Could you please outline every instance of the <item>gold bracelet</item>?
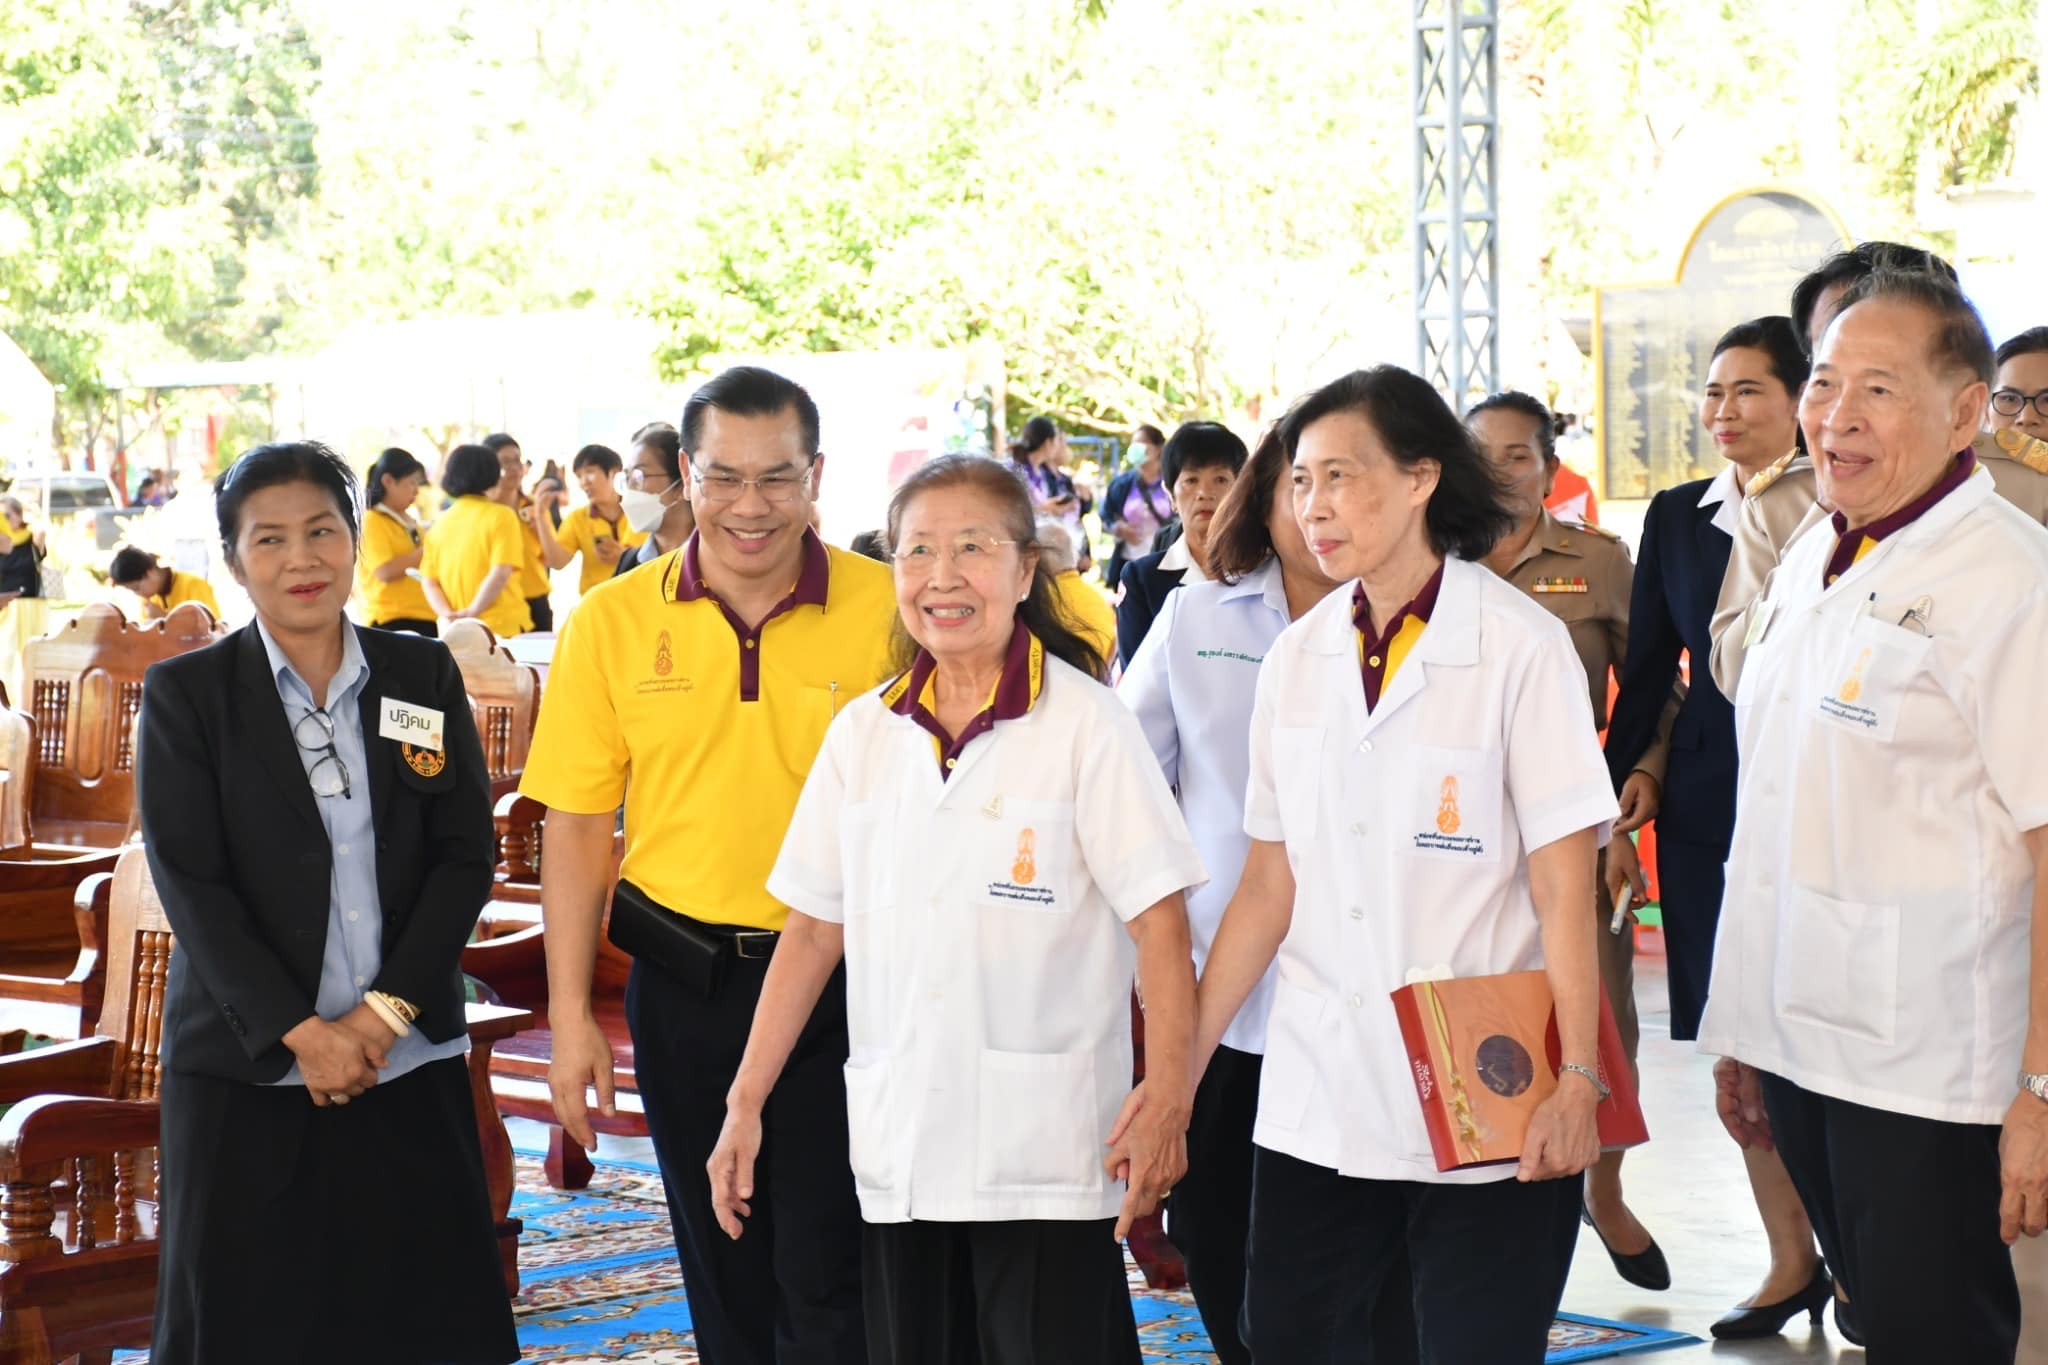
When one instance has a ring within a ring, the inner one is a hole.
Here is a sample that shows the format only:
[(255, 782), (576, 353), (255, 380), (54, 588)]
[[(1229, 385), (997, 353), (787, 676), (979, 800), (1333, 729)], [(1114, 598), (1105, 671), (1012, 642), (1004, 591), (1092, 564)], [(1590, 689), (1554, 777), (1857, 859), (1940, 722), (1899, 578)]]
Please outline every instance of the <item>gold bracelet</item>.
[(419, 1009), (410, 1003), (388, 992), (377, 991), (369, 993), (380, 999), (406, 1023), (416, 1022), (420, 1013)]
[(410, 1029), (407, 1023), (385, 1002), (386, 998), (380, 993), (369, 993), (364, 1002), (381, 1021), (398, 1037), (402, 1038), (409, 1035)]

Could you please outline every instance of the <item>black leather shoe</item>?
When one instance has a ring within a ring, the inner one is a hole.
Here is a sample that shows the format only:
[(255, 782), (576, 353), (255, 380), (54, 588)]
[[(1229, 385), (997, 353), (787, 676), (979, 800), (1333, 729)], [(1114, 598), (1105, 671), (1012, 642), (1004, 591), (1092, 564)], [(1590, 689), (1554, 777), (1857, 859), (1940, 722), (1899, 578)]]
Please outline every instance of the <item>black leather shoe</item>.
[(1628, 1283), (1650, 1291), (1663, 1291), (1670, 1289), (1671, 1277), (1666, 1258), (1654, 1238), (1643, 1252), (1627, 1255), (1618, 1253), (1609, 1245), (1587, 1207), (1582, 1202), (1581, 1221), (1593, 1230), (1607, 1252), (1618, 1274)]
[(1851, 1302), (1837, 1298), (1835, 1302), (1834, 1316), (1836, 1329), (1847, 1342), (1860, 1347), (1866, 1344), (1854, 1317)]
[(1829, 1301), (1834, 1297), (1832, 1281), (1824, 1265), (1817, 1268), (1808, 1284), (1792, 1296), (1774, 1303), (1733, 1309), (1711, 1325), (1710, 1332), (1718, 1339), (1741, 1339), (1765, 1337), (1781, 1333), (1788, 1321), (1802, 1312), (1808, 1313), (1812, 1323), (1818, 1326)]

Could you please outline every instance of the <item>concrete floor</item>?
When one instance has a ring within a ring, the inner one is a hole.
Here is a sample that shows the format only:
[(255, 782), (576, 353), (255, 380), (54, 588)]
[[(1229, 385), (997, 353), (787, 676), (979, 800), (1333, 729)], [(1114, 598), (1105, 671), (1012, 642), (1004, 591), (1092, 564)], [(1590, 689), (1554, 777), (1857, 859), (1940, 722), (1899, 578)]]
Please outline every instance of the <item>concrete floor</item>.
[[(1752, 1362), (1861, 1362), (1865, 1354), (1834, 1335), (1831, 1314), (1822, 1327), (1811, 1327), (1803, 1316), (1792, 1321), (1783, 1336), (1762, 1341), (1717, 1343), (1707, 1337), (1711, 1322), (1757, 1289), (1767, 1262), (1762, 1228), (1749, 1193), (1740, 1154), (1713, 1116), (1711, 1060), (1668, 1038), (1668, 1006), (1662, 957), (1638, 958), (1637, 995), (1643, 1038), (1640, 1060), (1644, 1108), (1653, 1141), (1629, 1154), (1623, 1178), (1630, 1205), (1663, 1247), (1672, 1270), (1673, 1288), (1663, 1293), (1643, 1292), (1618, 1278), (1592, 1231), (1584, 1229), (1564, 1303), (1566, 1311), (1665, 1327), (1702, 1337), (1703, 1344), (1659, 1352), (1641, 1359), (1673, 1365), (1709, 1360)], [(652, 1148), (645, 1140), (602, 1139), (601, 1157), (652, 1162)], [(513, 1142), (529, 1150), (546, 1146), (546, 1129), (513, 1120)]]

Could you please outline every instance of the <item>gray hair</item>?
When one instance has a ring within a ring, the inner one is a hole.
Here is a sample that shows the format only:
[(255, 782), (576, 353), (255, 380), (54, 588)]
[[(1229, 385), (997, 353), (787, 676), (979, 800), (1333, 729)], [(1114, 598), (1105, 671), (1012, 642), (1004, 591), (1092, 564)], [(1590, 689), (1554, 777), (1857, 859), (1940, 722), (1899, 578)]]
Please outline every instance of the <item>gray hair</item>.
[(1060, 521), (1052, 518), (1041, 518), (1036, 522), (1035, 535), (1041, 559), (1048, 573), (1054, 576), (1077, 568), (1078, 554), (1070, 528)]

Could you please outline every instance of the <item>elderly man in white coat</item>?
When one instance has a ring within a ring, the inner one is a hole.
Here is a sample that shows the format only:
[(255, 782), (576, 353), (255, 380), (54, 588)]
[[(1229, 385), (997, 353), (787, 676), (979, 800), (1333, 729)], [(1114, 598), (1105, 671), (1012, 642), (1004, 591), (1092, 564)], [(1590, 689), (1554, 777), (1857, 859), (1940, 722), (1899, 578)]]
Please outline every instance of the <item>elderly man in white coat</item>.
[(1924, 275), (1877, 274), (1853, 287), (1820, 344), (1800, 415), (1824, 500), (1837, 511), (1795, 540), (1748, 626), (1750, 649), (1735, 700), (1741, 759), (1738, 811), (1701, 1049), (1719, 1054), (1722, 1118), (1739, 1143), (1775, 1142), (1849, 1299), (1836, 1315), (1845, 1335), (1868, 1342), (1872, 1362), (2012, 1362), (2020, 1307), (2008, 1246), (2048, 1227), (2048, 877), (2048, 767), (2039, 687), (2048, 673), (2048, 533), (1999, 496), (1969, 450), (1986, 405), (1992, 352), (1980, 318), (1954, 286)]

